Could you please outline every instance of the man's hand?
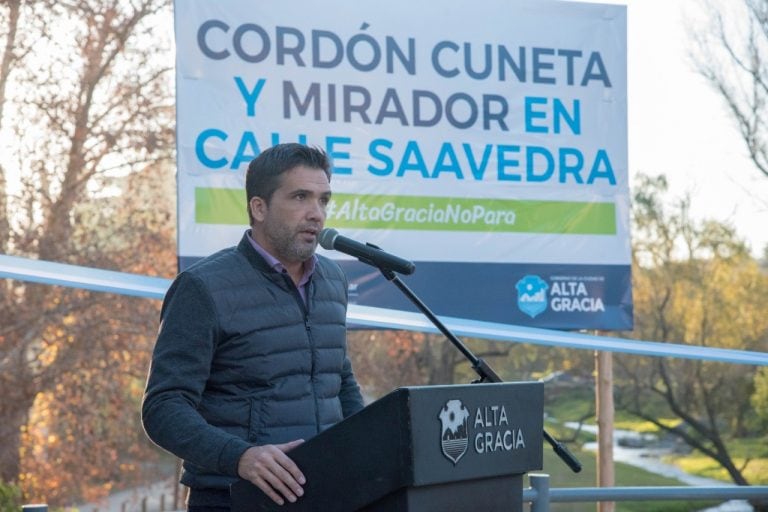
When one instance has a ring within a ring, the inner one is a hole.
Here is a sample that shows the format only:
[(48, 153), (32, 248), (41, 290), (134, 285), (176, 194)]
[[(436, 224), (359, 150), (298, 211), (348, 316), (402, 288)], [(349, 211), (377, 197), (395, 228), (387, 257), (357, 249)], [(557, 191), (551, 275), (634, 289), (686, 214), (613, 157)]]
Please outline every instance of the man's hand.
[(293, 503), (304, 494), (301, 486), (306, 482), (305, 477), (296, 465), (285, 453), (305, 442), (300, 439), (283, 444), (258, 446), (252, 447), (245, 451), (238, 462), (238, 472), (239, 476), (253, 483), (279, 505), (284, 505), (284, 498)]

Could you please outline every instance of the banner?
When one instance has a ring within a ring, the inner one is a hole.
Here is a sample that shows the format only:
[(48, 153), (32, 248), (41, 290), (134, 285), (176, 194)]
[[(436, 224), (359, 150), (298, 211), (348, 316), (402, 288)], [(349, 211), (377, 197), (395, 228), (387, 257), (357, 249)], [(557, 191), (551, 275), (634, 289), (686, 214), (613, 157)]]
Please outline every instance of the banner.
[[(627, 151), (626, 6), (547, 0), (504, 0), (423, 2), (311, 1), (184, 0), (176, 2), (179, 255), (181, 267), (238, 241), (248, 225), (243, 177), (249, 162), (265, 148), (281, 142), (300, 142), (324, 148), (333, 160), (332, 197), (326, 225), (353, 239), (373, 244), (416, 263), (417, 271), (403, 280), (438, 314), (488, 321), (564, 329), (632, 329)], [(351, 279), (350, 299), (353, 303), (407, 310), (415, 309), (376, 270), (336, 252), (323, 252), (341, 263)]]

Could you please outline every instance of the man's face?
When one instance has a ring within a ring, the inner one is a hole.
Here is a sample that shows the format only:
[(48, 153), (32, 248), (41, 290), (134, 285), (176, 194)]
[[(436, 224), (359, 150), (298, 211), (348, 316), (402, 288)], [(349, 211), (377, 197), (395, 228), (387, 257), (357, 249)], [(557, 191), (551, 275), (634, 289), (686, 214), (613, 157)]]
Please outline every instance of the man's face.
[(268, 204), (262, 198), (254, 197), (250, 201), (251, 212), (254, 218), (253, 234), (257, 241), (271, 254), (284, 264), (298, 263), (308, 260), (313, 254), (318, 242), (318, 235), (323, 228), (326, 217), (326, 208), (331, 196), (330, 184), (326, 175), (322, 169), (299, 166), (283, 173), (280, 186), (274, 192)]

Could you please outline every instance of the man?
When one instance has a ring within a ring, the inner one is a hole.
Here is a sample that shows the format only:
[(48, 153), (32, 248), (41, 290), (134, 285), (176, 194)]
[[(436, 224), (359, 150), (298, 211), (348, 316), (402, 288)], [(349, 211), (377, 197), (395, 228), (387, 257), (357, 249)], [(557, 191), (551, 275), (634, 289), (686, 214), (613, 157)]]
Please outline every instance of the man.
[(279, 504), (301, 498), (305, 477), (287, 454), (305, 440), (364, 407), (346, 351), (347, 280), (337, 264), (314, 253), (331, 195), (329, 161), (323, 151), (298, 144), (280, 144), (262, 152), (249, 166), (245, 179), (250, 227), (238, 245), (205, 258), (178, 275), (166, 295), (161, 312), (161, 322), (142, 407), (142, 419), (147, 434), (154, 442), (185, 460), (181, 482), (189, 487), (188, 510), (194, 512), (220, 511), (229, 509), (229, 487), (239, 476), (252, 482)]

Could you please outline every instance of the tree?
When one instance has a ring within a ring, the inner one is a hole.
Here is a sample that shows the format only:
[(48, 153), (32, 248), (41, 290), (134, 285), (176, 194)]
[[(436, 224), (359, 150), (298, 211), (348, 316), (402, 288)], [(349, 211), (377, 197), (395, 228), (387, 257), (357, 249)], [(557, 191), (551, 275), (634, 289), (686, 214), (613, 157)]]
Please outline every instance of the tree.
[[(70, 504), (75, 500), (95, 501), (116, 487), (142, 483), (157, 473), (154, 469), (155, 455), (139, 426), (138, 413), (159, 313), (159, 303), (144, 299), (67, 289), (66, 303), (79, 306), (77, 311), (51, 324), (44, 336), (46, 348), (40, 355), (41, 360), (57, 359), (63, 366), (52, 378), (52, 384), (36, 394), (29, 421), (22, 434), (20, 479), (28, 499), (42, 499), (53, 504)], [(138, 275), (172, 274), (175, 251), (172, 241), (175, 234), (172, 197), (174, 185), (168, 164), (132, 174), (114, 185), (122, 191), (118, 201), (106, 198), (83, 204), (76, 210), (77, 222), (71, 242), (93, 266), (115, 266)], [(136, 247), (150, 249), (137, 253)], [(65, 355), (62, 344), (69, 350)]]
[(763, 0), (742, 0), (738, 2), (707, 3), (708, 26), (696, 26), (691, 36), (695, 43), (693, 58), (697, 70), (712, 86), (725, 102), (746, 145), (750, 157), (759, 171), (768, 178), (768, 117), (765, 112), (768, 100), (768, 4)]
[[(378, 398), (397, 387), (411, 385), (445, 385), (457, 382), (469, 382), (478, 376), (471, 368), (468, 361), (454, 345), (442, 334), (428, 334), (417, 332), (388, 330), (362, 331), (352, 331), (348, 337), (353, 366), (366, 396), (372, 399)], [(502, 378), (513, 372), (510, 378), (522, 378), (515, 370), (528, 367), (523, 364), (515, 365), (526, 358), (512, 356), (522, 346), (476, 339), (462, 341), (476, 356), (487, 360)]]
[(450, 384), (454, 382), (457, 366), (464, 360), (461, 354), (442, 335), (428, 334), (416, 332), (388, 330), (376, 330), (374, 331), (355, 331), (350, 333), (349, 338), (350, 351), (356, 373), (359, 377), (365, 393), (369, 398), (377, 398), (400, 386), (417, 385)]
[[(688, 214), (690, 198), (683, 199), (670, 212), (661, 205), (667, 184), (663, 177), (653, 178), (642, 176), (636, 188), (633, 210), (635, 240), (633, 245), (635, 313), (636, 320), (634, 336), (643, 339), (683, 342), (693, 345), (758, 350), (768, 341), (768, 320), (764, 313), (768, 307), (768, 279), (730, 226), (715, 221), (694, 222)], [(755, 368), (691, 360), (646, 359), (622, 357), (618, 359), (622, 372), (616, 384), (617, 405), (671, 433), (722, 465), (736, 484), (749, 484), (743, 473), (749, 461), (739, 462), (730, 453), (726, 442), (731, 438), (759, 434), (749, 429), (754, 423), (754, 413), (748, 401), (754, 386)], [(681, 423), (675, 427), (659, 418), (678, 418)]]
[[(166, 276), (173, 273), (173, 195), (170, 162), (173, 121), (170, 52), (159, 17), (168, 15), (168, 0), (138, 0), (30, 1), (12, 0), (1, 5), (0, 32), (5, 41), (0, 59), (0, 126), (14, 137), (11, 147), (0, 155), (0, 225), (3, 252), (60, 262)], [(158, 303), (12, 281), (4, 281), (0, 301), (0, 433), (0, 481), (20, 482), (27, 496), (43, 497), (53, 504), (95, 495), (112, 476), (130, 474), (130, 443), (141, 443), (139, 436), (124, 429), (130, 416), (137, 425), (137, 383), (143, 382), (151, 340), (156, 327)], [(61, 475), (61, 489), (49, 484), (53, 474)], [(123, 467), (102, 463), (111, 459), (114, 452)], [(25, 458), (32, 447), (43, 452)], [(6, 181), (6, 176), (17, 176), (16, 183)]]
[(348, 332), (348, 349), (356, 375), (366, 401), (377, 399), (398, 387), (412, 385), (420, 385), (424, 383), (414, 359), (414, 353), (424, 336), (420, 333), (389, 330), (356, 330)]

